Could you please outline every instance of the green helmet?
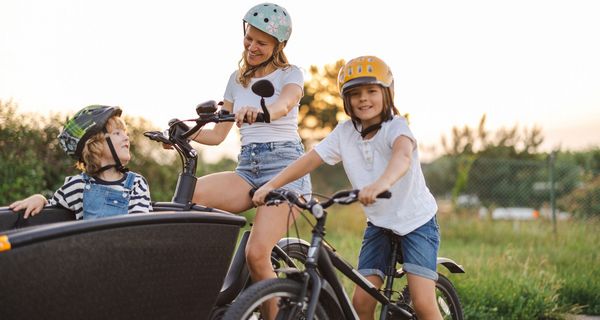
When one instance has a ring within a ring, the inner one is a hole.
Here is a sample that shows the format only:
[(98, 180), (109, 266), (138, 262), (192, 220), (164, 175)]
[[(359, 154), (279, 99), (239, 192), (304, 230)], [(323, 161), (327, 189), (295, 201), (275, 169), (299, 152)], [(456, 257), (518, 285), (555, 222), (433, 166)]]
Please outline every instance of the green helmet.
[(243, 21), (268, 34), (276, 38), (280, 43), (288, 40), (291, 34), (292, 26), (291, 18), (286, 9), (273, 3), (262, 3), (251, 8), (244, 16)]
[(81, 158), (83, 149), (87, 140), (94, 135), (100, 132), (104, 129), (108, 119), (115, 115), (119, 117), (122, 113), (121, 108), (108, 106), (96, 105), (91, 105), (82, 109), (78, 112), (70, 119), (68, 119), (62, 131), (58, 137), (60, 145), (68, 155), (79, 160)]

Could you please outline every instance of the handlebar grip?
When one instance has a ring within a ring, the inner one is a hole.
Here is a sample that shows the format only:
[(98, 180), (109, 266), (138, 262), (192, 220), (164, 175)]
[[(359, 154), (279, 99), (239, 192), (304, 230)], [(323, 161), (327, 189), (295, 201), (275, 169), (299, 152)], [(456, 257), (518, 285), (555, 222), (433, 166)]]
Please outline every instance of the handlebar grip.
[(378, 194), (376, 198), (382, 198), (387, 199), (391, 198), (392, 195), (390, 191), (385, 191), (383, 192), (379, 194)]
[(265, 200), (266, 203), (277, 200), (288, 201), (291, 203), (296, 204), (297, 200), (297, 196), (294, 193), (284, 189), (274, 189), (266, 195)]
[(258, 113), (257, 115), (256, 122), (259, 122), (268, 123), (264, 113)]
[(149, 131), (144, 133), (144, 136), (154, 141), (161, 142), (165, 144), (172, 144), (172, 142), (168, 140), (169, 139), (165, 137), (162, 132), (156, 131)]
[(190, 130), (189, 126), (182, 121), (178, 119), (174, 118), (176, 119), (171, 119), (169, 122), (169, 136), (172, 137), (177, 137)]

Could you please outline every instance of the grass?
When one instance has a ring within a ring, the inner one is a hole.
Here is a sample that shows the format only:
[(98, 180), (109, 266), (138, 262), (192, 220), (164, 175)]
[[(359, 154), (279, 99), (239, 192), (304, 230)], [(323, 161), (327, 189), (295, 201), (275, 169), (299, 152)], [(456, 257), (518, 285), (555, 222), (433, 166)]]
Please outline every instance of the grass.
[[(442, 267), (438, 270), (448, 276), (456, 287), (462, 302), (466, 319), (562, 319), (568, 314), (600, 314), (600, 256), (596, 245), (600, 242), (600, 222), (596, 220), (585, 220), (559, 221), (556, 234), (551, 222), (543, 220), (527, 221), (502, 221), (482, 220), (471, 215), (461, 215), (454, 213), (445, 213), (438, 216), (442, 234), (442, 240), (439, 255), (453, 259), (465, 268), (466, 274), (450, 274)], [(348, 262), (356, 266), (365, 220), (359, 205), (331, 209), (328, 219), (326, 238)], [(306, 222), (300, 222), (301, 238), (310, 239), (310, 228)], [(346, 280), (345, 285), (348, 292), (352, 292), (353, 284)]]

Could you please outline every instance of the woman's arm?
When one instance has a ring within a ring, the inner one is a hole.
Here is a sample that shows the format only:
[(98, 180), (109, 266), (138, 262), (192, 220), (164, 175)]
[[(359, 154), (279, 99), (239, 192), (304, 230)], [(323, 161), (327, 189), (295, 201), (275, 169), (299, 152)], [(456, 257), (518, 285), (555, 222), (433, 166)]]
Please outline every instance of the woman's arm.
[(302, 97), (303, 92), (302, 91), (303, 89), (296, 84), (290, 83), (283, 87), (280, 95), (276, 101), (272, 104), (267, 106), (272, 120), (276, 120), (288, 114), (292, 109), (299, 102)]
[[(224, 122), (215, 124), (213, 128), (209, 129), (203, 129), (193, 136), (192, 135), (192, 140), (205, 145), (217, 145), (224, 141), (233, 125), (233, 122)], [(233, 103), (225, 100), (221, 109), (232, 112), (233, 107)]]
[[(281, 93), (274, 103), (266, 106), (269, 112), (271, 121), (276, 120), (288, 114), (292, 109), (302, 98), (303, 90), (298, 84), (289, 83), (283, 87)], [(236, 112), (236, 123), (238, 127), (241, 127), (244, 119), (250, 124), (255, 122), (257, 117), (258, 113), (262, 112), (260, 109), (248, 106), (242, 108)]]

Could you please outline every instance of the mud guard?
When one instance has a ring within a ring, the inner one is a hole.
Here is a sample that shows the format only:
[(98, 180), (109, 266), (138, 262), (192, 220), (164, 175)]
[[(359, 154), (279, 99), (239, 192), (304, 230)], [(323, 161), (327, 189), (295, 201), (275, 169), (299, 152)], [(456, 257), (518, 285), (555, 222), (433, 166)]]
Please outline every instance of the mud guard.
[(277, 246), (280, 246), (278, 247), (282, 248), (290, 244), (299, 244), (307, 246), (305, 247), (310, 247), (310, 243), (302, 239), (296, 238), (283, 238), (278, 241)]
[(463, 266), (458, 264), (454, 261), (451, 259), (443, 257), (438, 257), (437, 260), (437, 264), (440, 264), (447, 268), (451, 273), (465, 273)]

